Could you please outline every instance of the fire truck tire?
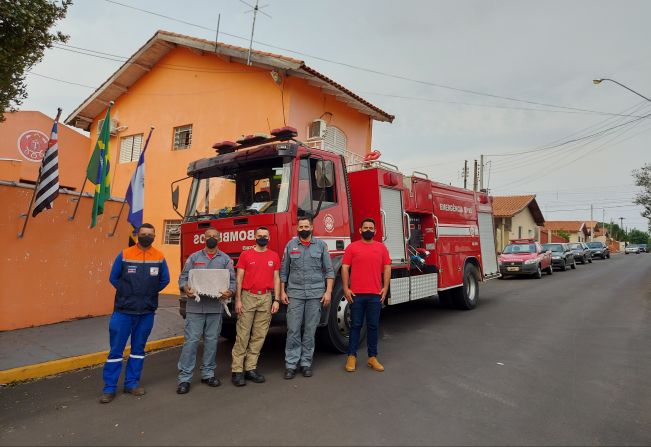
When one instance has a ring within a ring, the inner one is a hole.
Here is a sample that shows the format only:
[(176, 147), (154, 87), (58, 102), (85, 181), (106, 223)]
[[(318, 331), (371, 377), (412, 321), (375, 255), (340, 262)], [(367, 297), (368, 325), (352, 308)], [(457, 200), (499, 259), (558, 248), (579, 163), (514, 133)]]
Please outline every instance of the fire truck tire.
[(464, 310), (470, 310), (474, 308), (478, 301), (479, 297), (478, 270), (473, 264), (466, 264), (463, 277), (463, 286), (452, 289), (454, 292), (454, 302), (457, 308)]
[[(349, 334), (351, 321), (350, 312), (350, 306), (344, 296), (340, 277), (337, 277), (333, 289), (332, 300), (328, 309), (327, 325), (317, 329), (316, 338), (319, 346), (333, 352), (340, 353), (346, 353), (348, 349)], [(362, 328), (360, 336), (360, 344), (364, 341), (366, 334), (366, 327), (365, 324)]]
[(236, 337), (236, 326), (235, 322), (231, 322), (233, 323), (226, 324), (222, 324), (221, 332), (220, 335), (230, 341), (235, 341)]

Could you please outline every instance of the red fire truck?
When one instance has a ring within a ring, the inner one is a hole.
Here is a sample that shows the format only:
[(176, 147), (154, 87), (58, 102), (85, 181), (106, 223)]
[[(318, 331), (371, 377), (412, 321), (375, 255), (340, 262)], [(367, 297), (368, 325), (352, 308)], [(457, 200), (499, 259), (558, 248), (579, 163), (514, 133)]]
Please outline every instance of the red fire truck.
[[(358, 229), (363, 218), (372, 217), (377, 223), (376, 238), (387, 246), (392, 262), (392, 273), (387, 306), (437, 296), (443, 305), (473, 310), (479, 298), (478, 285), (480, 281), (499, 276), (494, 239), (492, 208), (487, 194), (438, 183), (417, 172), (410, 176), (402, 173), (393, 165), (368, 157), (368, 161), (347, 165), (343, 156), (330, 151), (311, 148), (297, 140), (297, 130), (287, 127), (272, 131), (270, 135), (251, 135), (234, 142), (222, 142), (214, 145), (218, 155), (191, 162), (188, 168), (188, 199), (181, 227), (181, 262), (204, 245), (203, 232), (211, 225), (222, 232), (220, 249), (236, 260), (241, 253), (254, 245), (254, 228), (263, 225), (270, 229), (269, 248), (281, 254), (288, 240), (296, 235), (298, 215), (314, 216), (314, 234), (328, 244), (335, 270), (339, 271), (345, 247), (360, 236)], [(350, 322), (350, 309), (343, 295), (341, 281), (337, 275), (331, 306), (322, 313), (318, 334), (320, 342), (343, 353), (347, 347)], [(234, 324), (225, 319), (223, 334), (232, 336)], [(173, 206), (178, 209), (179, 185), (173, 184)], [(285, 319), (281, 311), (274, 322), (281, 322)]]

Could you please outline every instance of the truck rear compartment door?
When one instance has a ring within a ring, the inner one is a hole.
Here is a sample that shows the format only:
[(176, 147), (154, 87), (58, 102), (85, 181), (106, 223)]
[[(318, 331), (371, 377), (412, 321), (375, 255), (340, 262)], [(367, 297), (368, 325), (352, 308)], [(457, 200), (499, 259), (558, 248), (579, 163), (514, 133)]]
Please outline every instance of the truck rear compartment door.
[(488, 213), (478, 212), (478, 222), (479, 230), (483, 272), (484, 277), (493, 277), (497, 276), (499, 272), (496, 253), (493, 220), (492, 214)]
[(404, 263), (406, 259), (406, 250), (405, 233), (402, 203), (402, 195), (401, 191), (383, 187), (381, 187), (381, 207), (382, 221), (383, 243), (387, 246), (392, 263)]

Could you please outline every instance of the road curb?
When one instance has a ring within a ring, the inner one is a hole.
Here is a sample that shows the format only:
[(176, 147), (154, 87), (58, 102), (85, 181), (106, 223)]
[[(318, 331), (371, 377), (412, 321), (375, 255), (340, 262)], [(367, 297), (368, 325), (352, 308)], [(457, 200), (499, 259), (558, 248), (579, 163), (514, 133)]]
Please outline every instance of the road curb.
[[(43, 378), (49, 376), (105, 363), (109, 350), (104, 351), (65, 358), (0, 371), (0, 384), (3, 385), (26, 380)], [(158, 340), (154, 340), (150, 341), (146, 344), (145, 351), (148, 352), (165, 348), (177, 346), (182, 344), (184, 340), (184, 336), (175, 336)], [(130, 353), (130, 347), (126, 347), (124, 357), (126, 359)]]

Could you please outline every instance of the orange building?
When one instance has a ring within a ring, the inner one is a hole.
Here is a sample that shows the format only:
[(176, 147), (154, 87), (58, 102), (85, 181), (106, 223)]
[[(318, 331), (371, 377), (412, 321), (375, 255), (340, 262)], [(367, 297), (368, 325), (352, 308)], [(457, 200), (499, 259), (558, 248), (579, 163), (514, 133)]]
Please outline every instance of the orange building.
[[(147, 152), (146, 163), (144, 220), (155, 225), (161, 237), (161, 248), (169, 262), (172, 278), (177, 277), (180, 269), (178, 229), (180, 218), (171, 207), (170, 182), (185, 177), (189, 161), (215, 155), (211, 145), (218, 141), (235, 139), (244, 134), (263, 132), (286, 125), (297, 127), (300, 140), (345, 154), (349, 162), (358, 160), (371, 149), (373, 120), (391, 122), (393, 117), (299, 60), (279, 55), (257, 51), (251, 53), (251, 64), (247, 65), (248, 49), (163, 31), (159, 31), (66, 119), (67, 123), (91, 132), (91, 148), (97, 138), (99, 121), (103, 119), (110, 100), (115, 102), (111, 114), (112, 139), (110, 145), (110, 155), (112, 162), (112, 195), (123, 197), (150, 127), (155, 127)], [(177, 289), (174, 279), (166, 291), (175, 294)]]
[[(126, 222), (120, 222), (113, 238), (106, 236), (112, 231), (116, 221), (107, 218), (97, 228), (89, 229), (92, 199), (89, 195), (82, 196), (76, 220), (68, 221), (79, 198), (78, 192), (84, 178), (88, 161), (89, 138), (62, 124), (58, 128), (60, 192), (51, 210), (46, 210), (30, 220), (22, 238), (18, 238), (32, 196), (42, 158), (50, 136), (53, 119), (39, 112), (23, 111), (5, 114), (6, 120), (0, 124), (0, 202), (3, 212), (0, 218), (0, 244), (3, 256), (0, 262), (0, 282), (5, 285), (0, 291), (0, 331), (60, 322), (66, 320), (106, 314), (112, 311), (114, 290), (108, 283), (109, 270), (116, 255), (126, 244), (130, 230)], [(121, 202), (110, 200), (106, 205), (105, 213), (108, 217), (117, 215)]]
[[(1, 169), (11, 171), (5, 173), (0, 179), (5, 180), (13, 178), (24, 183), (34, 183), (37, 179), (41, 162), (49, 140), (54, 118), (37, 111), (19, 111), (5, 114), (6, 120), (0, 124), (0, 157), (3, 161)], [(90, 142), (88, 137), (60, 123), (58, 134), (59, 148), (60, 184), (62, 188), (79, 190), (81, 186), (87, 165), (89, 156), (88, 149)]]

